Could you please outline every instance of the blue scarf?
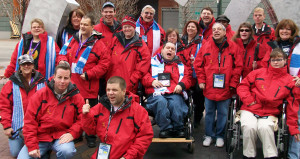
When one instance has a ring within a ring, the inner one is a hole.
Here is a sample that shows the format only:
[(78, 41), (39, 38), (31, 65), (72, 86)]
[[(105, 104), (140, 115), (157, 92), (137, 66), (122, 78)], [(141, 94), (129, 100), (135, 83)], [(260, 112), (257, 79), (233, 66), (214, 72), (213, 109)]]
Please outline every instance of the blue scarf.
[(70, 43), (73, 38), (72, 36), (67, 42), (65, 42), (59, 53), (59, 55), (66, 55), (67, 53), (67, 51), (66, 51)]

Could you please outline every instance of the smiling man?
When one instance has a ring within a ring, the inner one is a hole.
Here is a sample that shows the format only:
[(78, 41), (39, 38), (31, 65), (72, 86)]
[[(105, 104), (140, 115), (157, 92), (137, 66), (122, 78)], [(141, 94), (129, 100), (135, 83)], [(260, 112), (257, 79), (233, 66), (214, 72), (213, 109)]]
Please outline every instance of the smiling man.
[(146, 5), (142, 10), (141, 15), (138, 19), (136, 23), (136, 30), (142, 38), (146, 43), (149, 49), (151, 56), (153, 56), (157, 49), (159, 49), (162, 44), (165, 36), (165, 32), (161, 26), (154, 20), (155, 10), (151, 5)]
[(102, 34), (104, 37), (102, 41), (107, 45), (109, 45), (113, 38), (115, 33), (120, 31), (122, 29), (121, 27), (121, 23), (118, 21), (117, 21), (115, 17), (116, 13), (116, 9), (114, 4), (110, 2), (107, 2), (103, 4), (101, 13), (102, 17), (99, 24), (95, 25), (94, 29)]
[(135, 30), (136, 25), (134, 17), (132, 15), (128, 15), (123, 18), (122, 23), (122, 31), (117, 33), (113, 40), (111, 48), (112, 52), (111, 57), (111, 64), (108, 72), (106, 76), (106, 80), (113, 76), (119, 76), (125, 79), (127, 86), (127, 90), (136, 93), (137, 91), (138, 81), (145, 75), (148, 70), (150, 66), (150, 54), (148, 48), (146, 44), (138, 34)]
[(159, 137), (163, 138), (170, 137), (185, 137), (184, 121), (186, 114), (187, 116), (188, 108), (184, 100), (183, 95), (187, 95), (186, 94), (185, 90), (189, 89), (191, 85), (191, 76), (192, 74), (191, 67), (185, 65), (181, 62), (179, 57), (175, 55), (175, 43), (167, 42), (163, 47), (160, 53), (155, 56), (151, 58), (151, 69), (143, 78), (142, 83), (145, 88), (145, 92), (147, 95), (147, 109), (153, 111), (155, 119), (160, 129)]
[(53, 80), (47, 82), (47, 86), (38, 91), (30, 98), (27, 110), (24, 119), (23, 136), (24, 134), (25, 144), (18, 156), (18, 159), (41, 158), (47, 151), (52, 150), (56, 152), (57, 158), (64, 158), (68, 159), (73, 157), (75, 155), (76, 151), (73, 139), (78, 138), (82, 132), (80, 125), (80, 121), (82, 108), (84, 101), (77, 88), (74, 84), (71, 83), (71, 69), (68, 63), (65, 62), (58, 65), (55, 69)]
[[(223, 147), (224, 143), (224, 132), (227, 119), (228, 109), (229, 104), (232, 93), (237, 86), (239, 82), (243, 64), (242, 58), (238, 48), (231, 40), (227, 40), (225, 36), (226, 34), (226, 30), (224, 26), (220, 23), (215, 23), (212, 28), (213, 32), (213, 37), (206, 42), (200, 49), (194, 63), (194, 68), (196, 73), (200, 88), (203, 89), (203, 93), (205, 97), (205, 134), (206, 136), (203, 142), (203, 146), (210, 146), (213, 138), (216, 138), (216, 147)], [(215, 121), (216, 109), (217, 111), (217, 117), (216, 130), (215, 127)]]
[(152, 141), (153, 135), (152, 127), (147, 112), (137, 101), (139, 101), (139, 97), (127, 91), (126, 90), (126, 83), (124, 79), (118, 76), (113, 76), (107, 82), (106, 95), (100, 98), (99, 104), (90, 109), (88, 102), (83, 106), (83, 115), (81, 124), (84, 131), (90, 135), (95, 134), (99, 136), (101, 143), (92, 157), (92, 159), (99, 158), (124, 159), (142, 159)]
[(212, 27), (215, 22), (215, 19), (213, 14), (213, 10), (209, 7), (206, 7), (202, 9), (199, 22), (200, 29), (200, 33), (203, 37), (203, 38), (207, 40), (212, 34)]

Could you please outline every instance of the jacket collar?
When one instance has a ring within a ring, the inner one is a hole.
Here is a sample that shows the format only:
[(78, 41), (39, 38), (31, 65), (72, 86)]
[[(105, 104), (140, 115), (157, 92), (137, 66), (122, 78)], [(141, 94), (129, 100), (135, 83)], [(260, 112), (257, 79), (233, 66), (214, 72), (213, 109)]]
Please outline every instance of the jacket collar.
[(200, 26), (203, 30), (207, 28), (212, 28), (212, 26), (215, 22), (215, 18), (213, 16), (212, 20), (207, 27), (205, 26), (203, 21), (201, 17), (199, 20), (199, 24)]
[[(120, 22), (116, 20), (116, 17), (113, 21), (113, 30), (110, 31), (113, 32), (113, 33), (119, 30), (121, 30), (121, 23)], [(110, 28), (106, 23), (103, 18), (103, 16), (100, 20), (100, 22), (101, 22), (105, 25)]]
[(115, 34), (119, 41), (125, 49), (125, 50), (123, 52), (127, 51), (130, 48), (134, 46), (142, 46), (142, 41), (137, 32), (135, 32), (135, 34), (132, 39), (131, 41), (126, 48), (124, 47), (126, 46), (125, 43), (125, 36), (122, 30), (121, 32), (119, 32)]
[(264, 30), (260, 33), (262, 34), (256, 33), (256, 28), (254, 23), (252, 26), (252, 27), (254, 31), (255, 36), (256, 35), (260, 35), (267, 34), (267, 35), (271, 34), (271, 30), (272, 32), (271, 28), (267, 23), (263, 22), (264, 28)]
[[(85, 44), (86, 46), (90, 46), (94, 45), (95, 40), (99, 40), (99, 39), (103, 38), (102, 33), (99, 32), (95, 30), (94, 29), (91, 36), (90, 36)], [(81, 37), (80, 32), (81, 31), (77, 32), (74, 36), (74, 38), (78, 43), (80, 40), (80, 35)]]
[(277, 78), (281, 78), (285, 75), (288, 74), (287, 71), (287, 66), (285, 65), (284, 67), (280, 68), (275, 68), (270, 65), (269, 64), (268, 71), (268, 72), (272, 74), (273, 76), (273, 77)]
[(143, 25), (143, 26), (146, 30), (153, 24), (154, 20), (154, 19), (150, 22), (145, 22), (141, 16), (140, 15), (139, 20), (141, 25)]
[(197, 44), (201, 43), (202, 35), (201, 37), (198, 33), (190, 43), (188, 43), (188, 35), (183, 35), (181, 41), (182, 39), (182, 41), (186, 46), (187, 47), (191, 46), (191, 44)]
[[(30, 86), (31, 86), (30, 89), (30, 90), (35, 87), (38, 83), (42, 83), (45, 82), (45, 78), (43, 76), (40, 72), (34, 70), (32, 74), (33, 80)], [(9, 79), (14, 83), (18, 85), (20, 87), (24, 88), (24, 85), (21, 80), (20, 76), (20, 72), (18, 71), (16, 71)]]
[[(223, 41), (219, 47), (219, 51), (222, 52), (223, 52), (223, 50), (227, 48), (228, 46), (229, 48), (229, 44), (226, 37), (225, 37)], [(216, 39), (212, 38), (214, 42), (214, 43), (217, 47), (218, 45), (215, 40)]]

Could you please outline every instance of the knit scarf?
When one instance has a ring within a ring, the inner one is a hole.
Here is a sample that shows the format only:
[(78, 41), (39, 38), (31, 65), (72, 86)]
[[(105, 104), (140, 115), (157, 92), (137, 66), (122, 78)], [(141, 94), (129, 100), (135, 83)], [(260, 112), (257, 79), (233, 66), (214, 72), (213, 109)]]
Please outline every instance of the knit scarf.
[[(159, 59), (160, 54), (157, 55), (151, 58), (151, 62), (152, 76), (154, 78), (157, 80), (158, 80), (158, 75), (159, 73), (163, 73), (164, 71), (164, 62)], [(155, 91), (153, 94), (154, 96), (161, 95), (167, 92), (170, 92), (167, 87), (163, 87), (159, 88), (154, 88), (154, 92)], [(178, 81), (179, 83), (182, 79), (184, 75), (184, 65), (182, 63), (178, 63), (179, 75), (180, 75), (179, 77), (179, 81)]]
[[(48, 36), (47, 40), (47, 44), (46, 61), (46, 71), (45, 78), (47, 79), (51, 77), (54, 73), (55, 65), (56, 54), (55, 45), (54, 39), (50, 36)], [(19, 41), (18, 52), (17, 59), (22, 55), (23, 51), (23, 38)], [(18, 70), (19, 66), (18, 62), (16, 62), (16, 71)]]
[[(153, 21), (153, 26), (152, 24), (153, 34), (153, 46), (151, 56), (153, 56), (153, 55), (160, 46), (161, 37), (160, 32), (159, 26), (158, 25), (154, 19)], [(140, 22), (139, 18), (140, 19), (139, 17), (136, 23), (136, 30), (140, 35), (140, 27), (142, 26), (145, 33), (145, 30), (141, 23)]]
[(66, 52), (68, 46), (69, 46), (70, 43), (73, 38), (72, 36), (67, 42), (65, 42), (62, 48), (59, 53), (59, 55), (66, 55), (67, 54), (67, 50)]
[(63, 45), (68, 42), (68, 35), (69, 35), (67, 31), (64, 29), (62, 35), (61, 39), (62, 37), (61, 46), (65, 46)]
[(293, 76), (297, 76), (299, 72), (300, 66), (300, 43), (298, 43), (293, 50), (291, 57), (290, 66), (289, 70), (291, 75)]

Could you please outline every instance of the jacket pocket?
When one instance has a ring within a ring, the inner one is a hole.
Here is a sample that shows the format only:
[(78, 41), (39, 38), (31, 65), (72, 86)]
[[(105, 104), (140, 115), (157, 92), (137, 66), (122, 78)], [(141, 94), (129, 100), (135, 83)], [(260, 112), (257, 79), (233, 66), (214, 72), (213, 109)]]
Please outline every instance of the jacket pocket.
[(118, 127), (116, 131), (116, 135), (117, 134), (119, 130), (122, 123), (122, 119), (121, 118), (118, 126)]
[(62, 113), (62, 118), (63, 120), (65, 109), (66, 111), (66, 106), (68, 105), (65, 105)]
[(279, 85), (279, 87), (277, 91), (278, 92), (276, 92), (274, 97), (276, 97), (278, 93), (279, 92), (281, 87)]

